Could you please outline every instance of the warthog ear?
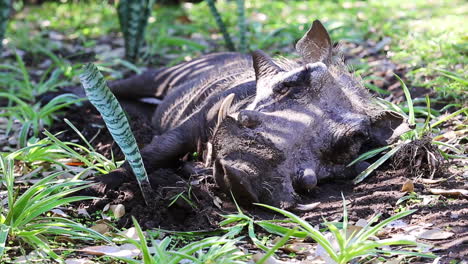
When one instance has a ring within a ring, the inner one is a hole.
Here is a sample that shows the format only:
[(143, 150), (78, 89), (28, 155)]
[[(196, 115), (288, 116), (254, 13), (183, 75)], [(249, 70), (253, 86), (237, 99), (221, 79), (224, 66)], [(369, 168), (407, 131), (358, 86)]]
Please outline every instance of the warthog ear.
[(319, 20), (315, 20), (311, 27), (305, 35), (297, 42), (296, 47), (296, 51), (300, 54), (302, 58), (306, 63), (317, 62), (321, 61), (328, 65), (331, 60), (332, 50), (332, 46), (329, 34), (325, 28)]
[(390, 144), (397, 140), (399, 136), (411, 129), (405, 118), (396, 112), (392, 111), (382, 111), (377, 115), (371, 118), (371, 136), (372, 140), (380, 145), (385, 145)]
[(257, 50), (252, 53), (253, 64), (255, 72), (255, 75), (257, 80), (261, 79), (267, 76), (273, 76), (277, 74), (283, 70), (279, 67), (279, 66), (275, 64), (271, 58), (261, 50)]

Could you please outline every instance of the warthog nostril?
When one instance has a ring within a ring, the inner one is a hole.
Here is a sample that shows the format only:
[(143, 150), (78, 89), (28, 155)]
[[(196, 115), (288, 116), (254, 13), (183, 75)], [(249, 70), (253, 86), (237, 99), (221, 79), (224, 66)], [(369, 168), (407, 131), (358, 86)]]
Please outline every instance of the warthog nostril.
[(317, 183), (317, 177), (315, 171), (312, 169), (309, 168), (301, 170), (298, 173), (296, 182), (295, 186), (298, 191), (308, 191), (316, 187)]
[(258, 112), (250, 110), (243, 110), (239, 112), (238, 119), (239, 122), (242, 126), (250, 128), (253, 128), (257, 126), (261, 123), (260, 116), (261, 114)]

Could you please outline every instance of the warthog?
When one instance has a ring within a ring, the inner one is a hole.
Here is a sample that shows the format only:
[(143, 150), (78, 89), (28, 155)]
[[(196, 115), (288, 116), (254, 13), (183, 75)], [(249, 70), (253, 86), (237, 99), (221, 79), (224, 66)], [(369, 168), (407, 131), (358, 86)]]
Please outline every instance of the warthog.
[[(294, 206), (297, 193), (304, 193), (314, 188), (320, 180), (327, 178), (355, 176), (366, 167), (362, 163), (352, 167), (345, 166), (365, 150), (389, 143), (407, 129), (405, 119), (393, 112), (379, 108), (357, 78), (347, 70), (339, 57), (335, 56), (330, 37), (323, 25), (317, 19), (308, 31), (298, 42), (296, 46), (300, 59), (273, 59), (260, 50), (248, 55), (233, 53), (219, 53), (209, 55), (171, 67), (149, 71), (127, 79), (110, 82), (111, 89), (118, 97), (137, 98), (152, 96), (163, 99), (153, 115), (154, 137), (151, 143), (141, 150), (147, 171), (152, 172), (155, 168), (172, 166), (185, 155), (192, 152), (205, 153), (206, 163), (213, 166), (214, 177), (218, 185), (227, 191), (232, 191), (236, 198), (244, 202), (262, 202), (284, 207)], [(130, 173), (128, 166), (124, 166), (112, 173)]]

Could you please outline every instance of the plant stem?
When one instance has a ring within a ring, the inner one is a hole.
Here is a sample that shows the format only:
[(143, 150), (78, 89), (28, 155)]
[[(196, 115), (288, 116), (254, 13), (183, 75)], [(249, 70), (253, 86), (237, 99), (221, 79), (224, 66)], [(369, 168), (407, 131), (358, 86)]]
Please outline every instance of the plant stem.
[(230, 36), (222, 19), (220, 14), (217, 9), (215, 5), (214, 0), (206, 0), (206, 1), (215, 20), (224, 38), (226, 48), (230, 50), (231, 51), (235, 51), (235, 47)]
[(245, 53), (247, 50), (246, 31), (245, 11), (245, 4), (244, 0), (237, 0), (238, 21), (240, 44), (239, 48), (241, 52)]

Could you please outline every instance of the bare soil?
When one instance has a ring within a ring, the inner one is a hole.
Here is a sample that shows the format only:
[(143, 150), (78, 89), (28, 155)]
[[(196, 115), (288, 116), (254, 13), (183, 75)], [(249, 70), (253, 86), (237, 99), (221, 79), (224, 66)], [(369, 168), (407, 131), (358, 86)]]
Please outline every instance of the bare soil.
[[(118, 227), (131, 227), (131, 216), (135, 217), (143, 228), (158, 228), (181, 231), (210, 230), (219, 228), (218, 223), (223, 218), (219, 215), (236, 211), (235, 206), (229, 197), (217, 188), (212, 177), (211, 169), (203, 167), (202, 162), (190, 161), (188, 165), (173, 169), (163, 169), (153, 172), (149, 175), (155, 194), (154, 201), (149, 205), (145, 204), (134, 177), (110, 178), (105, 175), (98, 175), (94, 178), (107, 186), (98, 194), (101, 199), (83, 205), (90, 212), (103, 209), (106, 204), (123, 204), (127, 210), (125, 216), (118, 221)], [(346, 199), (347, 206), (351, 221), (366, 219), (377, 213), (382, 213), (385, 218), (395, 214), (399, 207), (396, 202), (408, 193), (401, 191), (402, 185), (410, 178), (414, 183), (415, 192), (421, 195), (430, 194), (429, 188), (452, 189), (468, 189), (462, 170), (444, 170), (444, 173), (438, 173), (434, 177), (445, 177), (446, 181), (430, 185), (421, 183), (420, 170), (415, 170), (415, 166), (427, 167), (427, 161), (421, 160), (418, 164), (414, 164), (414, 159), (408, 158), (408, 152), (401, 151), (392, 162), (369, 177), (362, 183), (355, 185), (349, 181), (332, 181), (319, 183), (319, 187), (302, 197), (302, 204), (320, 202), (317, 208), (309, 212), (295, 212), (314, 225), (323, 222), (323, 218), (332, 221), (341, 221), (343, 209), (342, 193)], [(468, 254), (468, 199), (464, 197), (450, 197), (441, 196), (427, 204), (415, 203), (410, 208), (419, 210), (405, 219), (411, 225), (425, 225), (430, 224), (432, 229), (436, 227), (455, 233), (450, 239), (433, 241), (421, 241), (436, 246), (436, 255), (443, 256), (442, 263), (451, 259), (464, 260)], [(66, 118), (73, 122), (88, 139), (99, 133), (93, 143), (104, 154), (109, 155), (111, 149), (118, 158), (122, 158), (98, 113), (87, 103), (81, 107), (68, 112)], [(147, 116), (135, 113), (133, 106), (142, 104), (124, 102), (124, 107), (129, 114), (133, 131), (139, 144), (144, 145), (151, 140), (150, 114), (154, 107), (146, 106)], [(279, 218), (278, 216), (257, 208), (249, 207), (242, 210), (259, 219)], [(174, 197), (183, 192), (193, 203), (192, 205), (180, 198), (170, 206)], [(55, 126), (56, 131), (66, 129), (63, 124)], [(187, 172), (187, 168), (198, 173), (190, 176)], [(214, 204), (218, 198), (222, 201), (220, 207)], [(66, 133), (62, 135), (65, 139), (71, 135)], [(445, 169), (451, 164), (444, 164)]]

